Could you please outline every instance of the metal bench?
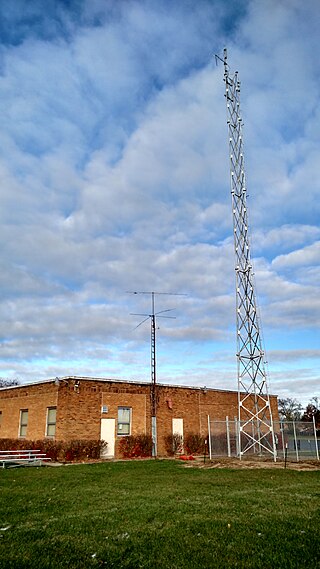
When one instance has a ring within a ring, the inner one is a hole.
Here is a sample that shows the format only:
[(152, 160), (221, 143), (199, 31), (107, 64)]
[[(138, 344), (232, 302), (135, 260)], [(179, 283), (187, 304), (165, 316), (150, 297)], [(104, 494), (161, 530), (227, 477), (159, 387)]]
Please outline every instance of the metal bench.
[(36, 449), (25, 450), (25, 449), (18, 450), (4, 451), (0, 450), (0, 465), (4, 468), (9, 468), (21, 466), (41, 466), (43, 462), (52, 460), (44, 454), (46, 453), (41, 453), (41, 451)]

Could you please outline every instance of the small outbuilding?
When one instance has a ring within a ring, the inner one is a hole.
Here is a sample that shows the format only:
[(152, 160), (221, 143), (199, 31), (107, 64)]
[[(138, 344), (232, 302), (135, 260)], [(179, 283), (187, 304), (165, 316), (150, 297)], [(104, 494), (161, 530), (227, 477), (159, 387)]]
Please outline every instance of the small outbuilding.
[[(50, 439), (58, 441), (70, 441), (76, 439), (104, 440), (108, 443), (105, 458), (119, 457), (118, 445), (121, 439), (130, 435), (151, 434), (152, 425), (151, 410), (152, 384), (136, 381), (130, 381), (67, 376), (34, 383), (14, 386), (0, 389), (0, 438), (24, 438), (29, 440)], [(238, 392), (204, 387), (190, 387), (158, 384), (156, 392), (157, 398), (157, 453), (160, 457), (166, 454), (166, 436), (178, 433), (182, 438), (191, 433), (206, 437), (208, 433), (208, 416), (215, 421), (225, 421), (227, 416), (232, 420), (238, 415)], [(270, 401), (274, 418), (278, 420), (277, 396), (271, 396)]]

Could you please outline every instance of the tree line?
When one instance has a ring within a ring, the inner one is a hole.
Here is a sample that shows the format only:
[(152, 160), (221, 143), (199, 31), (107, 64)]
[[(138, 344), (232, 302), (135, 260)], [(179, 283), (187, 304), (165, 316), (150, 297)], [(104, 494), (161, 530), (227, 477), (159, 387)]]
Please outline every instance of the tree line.
[(0, 388), (11, 387), (11, 386), (15, 386), (20, 384), (20, 381), (17, 379), (12, 379), (0, 378)]
[(313, 422), (313, 416), (315, 420), (316, 429), (320, 429), (320, 398), (315, 396), (310, 400), (305, 409), (297, 399), (291, 398), (278, 398), (278, 404), (279, 416), (281, 420), (290, 422), (294, 421), (298, 421)]

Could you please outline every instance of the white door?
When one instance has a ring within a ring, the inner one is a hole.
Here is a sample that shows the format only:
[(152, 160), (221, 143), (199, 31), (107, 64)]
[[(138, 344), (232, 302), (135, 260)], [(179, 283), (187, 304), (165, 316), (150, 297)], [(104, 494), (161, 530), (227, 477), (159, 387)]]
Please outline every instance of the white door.
[(115, 419), (109, 418), (102, 418), (101, 421), (101, 434), (100, 439), (107, 442), (107, 447), (104, 452), (103, 450), (100, 458), (113, 458), (115, 450)]
[(184, 446), (183, 431), (183, 418), (173, 418), (172, 421), (172, 434), (174, 435), (176, 434), (180, 436), (181, 438), (181, 446), (179, 452), (183, 452), (184, 449), (183, 444)]
[(181, 418), (173, 418), (172, 421), (172, 430), (173, 434), (179, 434), (183, 439), (183, 419)]

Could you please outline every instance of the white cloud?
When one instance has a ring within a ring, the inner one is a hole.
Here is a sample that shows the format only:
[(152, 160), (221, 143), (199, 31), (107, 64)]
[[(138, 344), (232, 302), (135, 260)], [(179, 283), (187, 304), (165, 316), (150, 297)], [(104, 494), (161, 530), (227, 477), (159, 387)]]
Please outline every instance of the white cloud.
[(317, 265), (318, 266), (320, 262), (320, 241), (316, 241), (310, 245), (292, 252), (288, 254), (279, 256), (274, 259), (272, 264), (278, 268), (295, 268), (303, 266)]
[[(285, 250), (289, 251), (298, 246), (304, 245), (310, 241), (312, 242), (320, 237), (320, 228), (316, 226), (293, 224), (284, 224), (284, 225), (270, 229), (271, 230), (263, 231), (255, 231), (254, 250), (274, 250), (277, 254), (277, 252)], [(272, 260), (274, 264), (277, 258)]]
[(294, 350), (274, 350), (271, 352), (269, 352), (269, 356), (271, 357), (273, 361), (288, 362), (286, 361), (292, 362), (301, 360), (314, 359), (320, 359), (320, 349), (305, 349), (303, 350), (299, 349)]

